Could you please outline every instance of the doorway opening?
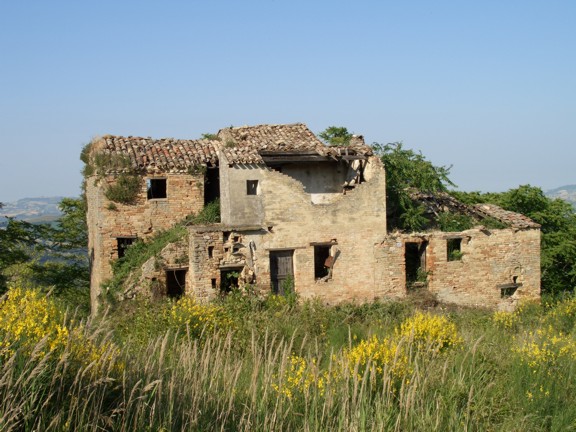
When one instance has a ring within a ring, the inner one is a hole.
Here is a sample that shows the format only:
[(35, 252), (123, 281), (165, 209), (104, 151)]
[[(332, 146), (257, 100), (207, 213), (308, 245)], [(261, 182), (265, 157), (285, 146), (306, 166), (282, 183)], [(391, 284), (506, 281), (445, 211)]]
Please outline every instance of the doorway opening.
[(426, 286), (427, 281), (426, 262), (426, 252), (427, 242), (405, 242), (405, 262), (406, 284), (407, 289), (417, 288)]
[(294, 249), (287, 250), (271, 251), (270, 254), (270, 270), (272, 290), (274, 294), (281, 295), (289, 294), (294, 288), (293, 286), (294, 282), (293, 259)]
[(166, 292), (168, 297), (175, 298), (179, 298), (183, 296), (185, 292), (186, 283), (186, 279), (187, 269), (178, 269), (176, 270), (166, 270)]

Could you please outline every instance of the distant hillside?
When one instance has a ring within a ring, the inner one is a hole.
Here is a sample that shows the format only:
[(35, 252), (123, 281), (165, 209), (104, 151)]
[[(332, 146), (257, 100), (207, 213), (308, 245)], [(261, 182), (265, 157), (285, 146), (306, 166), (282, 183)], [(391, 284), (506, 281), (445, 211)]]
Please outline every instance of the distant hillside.
[(546, 196), (553, 198), (560, 198), (572, 204), (572, 205), (576, 211), (576, 185), (568, 185), (566, 186), (562, 186), (551, 190), (546, 192)]
[(41, 197), (39, 198), (24, 198), (15, 202), (3, 203), (4, 207), (0, 209), (0, 227), (6, 225), (6, 220), (4, 216), (12, 217), (16, 219), (34, 223), (51, 223), (60, 217), (61, 213), (58, 207), (59, 203), (64, 197)]

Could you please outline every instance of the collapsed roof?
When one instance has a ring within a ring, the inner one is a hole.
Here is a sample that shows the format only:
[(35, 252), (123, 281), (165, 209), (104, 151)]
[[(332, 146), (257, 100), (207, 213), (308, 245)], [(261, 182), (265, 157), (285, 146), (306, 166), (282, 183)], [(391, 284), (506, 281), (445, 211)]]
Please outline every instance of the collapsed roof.
[(464, 204), (452, 196), (445, 192), (427, 193), (416, 191), (410, 193), (411, 198), (424, 205), (427, 211), (437, 216), (443, 212), (450, 212), (464, 214), (480, 220), (488, 217), (496, 220), (512, 228), (521, 229), (538, 228), (541, 226), (529, 218), (521, 214), (505, 210), (496, 205), (484, 203), (471, 205)]
[[(212, 139), (186, 140), (169, 138), (157, 139), (130, 136), (126, 137), (107, 135), (94, 141), (92, 152), (121, 157), (129, 161), (127, 169), (148, 172), (184, 172), (190, 168), (200, 165), (217, 165), (220, 152), (229, 164), (265, 164), (266, 160), (279, 155), (299, 157), (300, 158), (344, 160), (363, 159), (373, 154), (372, 149), (365, 144), (362, 136), (353, 136), (348, 146), (329, 146), (323, 143), (302, 123), (284, 125), (267, 125), (232, 127), (221, 129)], [(122, 171), (117, 167), (107, 172)]]

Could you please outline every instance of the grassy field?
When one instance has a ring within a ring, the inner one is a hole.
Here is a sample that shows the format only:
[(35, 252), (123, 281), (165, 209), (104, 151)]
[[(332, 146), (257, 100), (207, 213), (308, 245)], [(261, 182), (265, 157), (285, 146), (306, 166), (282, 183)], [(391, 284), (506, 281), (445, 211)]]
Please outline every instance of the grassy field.
[(576, 430), (576, 329), (576, 300), (572, 298), (542, 304), (523, 304), (514, 314), (437, 306), (429, 310), (407, 301), (327, 307), (318, 302), (298, 303), (295, 298), (274, 296), (264, 299), (234, 294), (217, 303), (202, 306), (188, 299), (152, 304), (132, 302), (121, 311), (92, 321), (65, 310), (61, 303), (32, 289), (11, 288), (0, 307), (0, 430), (109, 431), (291, 431), (555, 431)]

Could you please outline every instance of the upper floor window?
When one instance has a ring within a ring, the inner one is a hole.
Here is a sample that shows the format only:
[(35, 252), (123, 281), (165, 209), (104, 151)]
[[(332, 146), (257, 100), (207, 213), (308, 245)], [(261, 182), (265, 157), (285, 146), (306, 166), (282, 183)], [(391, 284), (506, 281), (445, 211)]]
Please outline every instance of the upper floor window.
[(164, 178), (160, 178), (158, 179), (147, 179), (147, 199), (156, 199), (167, 198), (167, 180)]
[(246, 184), (247, 186), (247, 195), (258, 195), (258, 180), (247, 180)]

